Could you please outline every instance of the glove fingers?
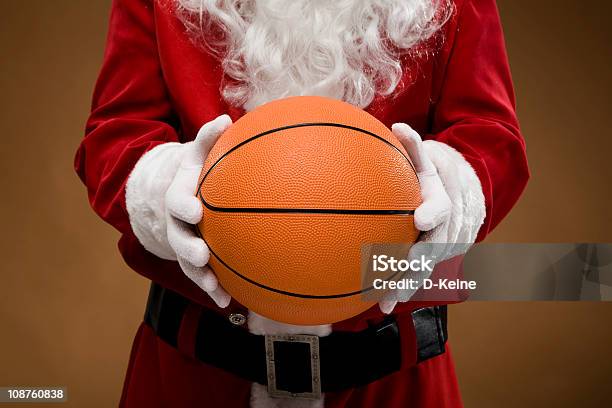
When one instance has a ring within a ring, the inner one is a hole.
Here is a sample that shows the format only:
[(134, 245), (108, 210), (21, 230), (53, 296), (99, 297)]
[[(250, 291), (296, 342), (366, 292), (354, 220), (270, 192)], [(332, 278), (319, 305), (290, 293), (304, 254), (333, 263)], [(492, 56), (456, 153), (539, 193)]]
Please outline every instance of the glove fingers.
[(203, 211), (201, 200), (196, 196), (198, 180), (205, 160), (218, 137), (231, 125), (232, 121), (228, 115), (221, 115), (214, 120), (205, 124), (199, 131), (194, 141), (185, 145), (185, 152), (174, 179), (166, 194), (166, 209), (171, 216), (168, 219), (168, 240), (176, 253), (179, 264), (185, 275), (209, 295), (218, 306), (223, 308), (230, 304), (231, 298), (219, 284), (217, 279), (212, 270), (206, 265), (209, 259), (210, 253), (204, 241), (196, 235), (191, 224), (197, 224), (202, 218)]
[(383, 314), (390, 314), (394, 309), (397, 304), (397, 300), (390, 300), (384, 299), (379, 302), (379, 307)]
[[(201, 221), (203, 214), (202, 201), (194, 194), (195, 188), (190, 188), (191, 183), (185, 183), (176, 176), (173, 182), (166, 192), (166, 208), (171, 215), (189, 224), (196, 224)], [(185, 180), (191, 176), (182, 175)], [(177, 176), (180, 176), (177, 172)], [(197, 175), (195, 175), (197, 181)]]
[(435, 167), (428, 155), (426, 153), (421, 138), (416, 131), (406, 124), (398, 123), (393, 125), (392, 130), (406, 149), (415, 167), (420, 184), (423, 202), (415, 212), (415, 226), (422, 231), (429, 231), (446, 220), (450, 215), (450, 201)]
[(215, 275), (212, 271), (209, 266), (199, 267), (194, 265), (187, 260), (183, 258), (179, 257), (177, 259), (181, 268), (187, 277), (195, 283), (204, 291), (208, 293), (213, 291), (218, 288), (218, 282)]
[(194, 231), (192, 226), (183, 222), (173, 217), (168, 217), (167, 230), (168, 240), (170, 245), (176, 253), (178, 257), (183, 259), (197, 267), (202, 267), (207, 264), (209, 257), (209, 251), (203, 239), (199, 238)]
[(206, 291), (204, 284), (203, 276), (205, 272), (204, 271), (204, 267), (198, 267), (192, 264), (185, 259), (181, 257), (177, 257), (177, 260), (184, 274), (191, 280), (199, 287), (203, 290)]
[(226, 114), (220, 116), (213, 120), (203, 125), (200, 129), (195, 139), (189, 146), (184, 158), (184, 165), (187, 167), (199, 167), (201, 168), (212, 147), (218, 138), (232, 123), (231, 118)]
[(421, 231), (429, 231), (445, 222), (449, 220), (451, 212), (451, 202), (441, 182), (438, 178), (429, 185), (421, 183), (423, 200), (422, 204), (415, 210), (414, 219), (416, 228)]
[(196, 196), (197, 187), (202, 165), (192, 164), (188, 164), (190, 159), (187, 157), (194, 148), (190, 145), (186, 145), (188, 150), (183, 158), (174, 178), (166, 193), (166, 207), (172, 215), (190, 224), (195, 224), (201, 220), (202, 216), (202, 204)]
[(185, 145), (185, 152), (173, 181), (166, 194), (166, 206), (172, 215), (181, 220), (191, 224), (196, 224), (201, 220), (203, 211), (201, 202), (196, 196), (198, 182), (204, 161), (208, 155), (210, 150), (220, 134), (224, 132), (231, 123), (231, 118), (227, 115), (222, 115), (212, 121), (205, 124), (200, 130), (195, 140)]
[(206, 266), (203, 268), (202, 281), (204, 288), (205, 292), (212, 292), (218, 289), (219, 283), (214, 273), (210, 267)]
[(211, 298), (220, 308), (224, 308), (228, 306), (231, 300), (231, 298), (229, 294), (219, 285), (214, 291), (210, 292), (208, 292), (208, 294)]
[(206, 266), (202, 267), (197, 267), (179, 256), (178, 261), (181, 268), (187, 277), (191, 280), (201, 289), (208, 294), (218, 307), (224, 308), (228, 306), (231, 300), (231, 298), (223, 288), (219, 284), (214, 274), (210, 268)]
[(394, 134), (400, 141), (408, 153), (417, 173), (419, 174), (423, 173), (424, 174), (436, 173), (436, 170), (433, 164), (427, 155), (426, 155), (422, 145), (422, 140), (419, 134), (408, 125), (403, 123), (397, 123), (392, 126), (392, 130)]

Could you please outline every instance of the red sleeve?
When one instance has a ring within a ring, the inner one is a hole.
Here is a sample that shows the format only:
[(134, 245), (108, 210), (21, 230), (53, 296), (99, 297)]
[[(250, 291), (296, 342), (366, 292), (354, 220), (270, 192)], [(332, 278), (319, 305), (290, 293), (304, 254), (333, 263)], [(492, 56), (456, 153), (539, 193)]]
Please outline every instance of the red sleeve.
[(133, 167), (143, 154), (159, 144), (178, 140), (177, 132), (171, 125), (174, 119), (167, 92), (162, 76), (156, 43), (152, 0), (113, 0), (109, 31), (103, 64), (94, 92), (91, 114), (86, 124), (86, 134), (75, 156), (75, 169), (87, 188), (90, 202), (95, 211), (105, 220), (124, 233), (129, 232), (130, 228), (125, 202), (125, 185)]
[(526, 184), (529, 176), (524, 140), (521, 135), (515, 111), (515, 98), (500, 19), (494, 0), (466, 0), (459, 8), (455, 17), (458, 21), (455, 32), (449, 33), (451, 48), (433, 119), (432, 134), (427, 137), (447, 144), (460, 151), (475, 170), (481, 182), (485, 198), (487, 214), (477, 240), (482, 240), (507, 214), (518, 199)]

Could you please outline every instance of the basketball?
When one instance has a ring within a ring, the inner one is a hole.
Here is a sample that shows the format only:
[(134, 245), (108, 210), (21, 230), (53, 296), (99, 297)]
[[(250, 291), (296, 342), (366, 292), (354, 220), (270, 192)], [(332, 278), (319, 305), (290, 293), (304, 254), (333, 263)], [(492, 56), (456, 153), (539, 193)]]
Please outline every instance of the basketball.
[(197, 228), (211, 251), (209, 263), (226, 292), (247, 308), (270, 319), (290, 324), (309, 325), (329, 324), (352, 317), (370, 308), (375, 302), (363, 300), (362, 292), (371, 288), (361, 286), (361, 249), (364, 244), (414, 242), (419, 234), (413, 223), (414, 211), (421, 201), (417, 176), (404, 148), (388, 128), (368, 113), (347, 103), (320, 97), (293, 97), (266, 104), (246, 114), (236, 122), (217, 140), (205, 162), (196, 193), (202, 202), (205, 213)]

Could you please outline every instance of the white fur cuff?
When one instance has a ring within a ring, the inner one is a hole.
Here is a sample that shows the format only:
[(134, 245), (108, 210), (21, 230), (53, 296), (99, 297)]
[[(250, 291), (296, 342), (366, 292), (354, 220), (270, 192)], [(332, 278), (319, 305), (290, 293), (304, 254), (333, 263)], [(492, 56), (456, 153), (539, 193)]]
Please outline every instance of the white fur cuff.
[(126, 186), (126, 205), (132, 230), (144, 248), (158, 257), (168, 260), (176, 260), (175, 254), (168, 243), (165, 213), (165, 194), (175, 175), (182, 157), (182, 145), (178, 143), (165, 143), (150, 150), (140, 158), (129, 177)]
[(485, 201), (481, 183), (473, 168), (457, 150), (444, 143), (429, 140), (423, 142), (425, 151), (436, 168), (452, 204), (450, 219), (447, 228), (437, 228), (432, 231), (435, 236), (428, 237), (430, 242), (470, 244), (474, 242), (486, 215)]

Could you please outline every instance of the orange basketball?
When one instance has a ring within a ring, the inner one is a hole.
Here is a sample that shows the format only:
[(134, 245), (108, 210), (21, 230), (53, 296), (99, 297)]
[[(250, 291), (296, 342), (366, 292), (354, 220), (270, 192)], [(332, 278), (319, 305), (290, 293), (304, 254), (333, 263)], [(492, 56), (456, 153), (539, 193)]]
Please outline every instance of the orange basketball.
[(347, 103), (320, 97), (295, 97), (268, 103), (243, 116), (222, 135), (212, 149), (203, 168), (197, 193), (204, 205), (204, 216), (199, 229), (211, 252), (209, 264), (228, 293), (249, 309), (274, 320), (292, 324), (309, 325), (333, 323), (357, 315), (374, 304), (362, 298), (361, 265), (361, 249), (363, 244), (414, 242), (418, 234), (413, 223), (413, 212), (421, 201), (417, 177), (406, 152), (388, 128), (368, 113)]

